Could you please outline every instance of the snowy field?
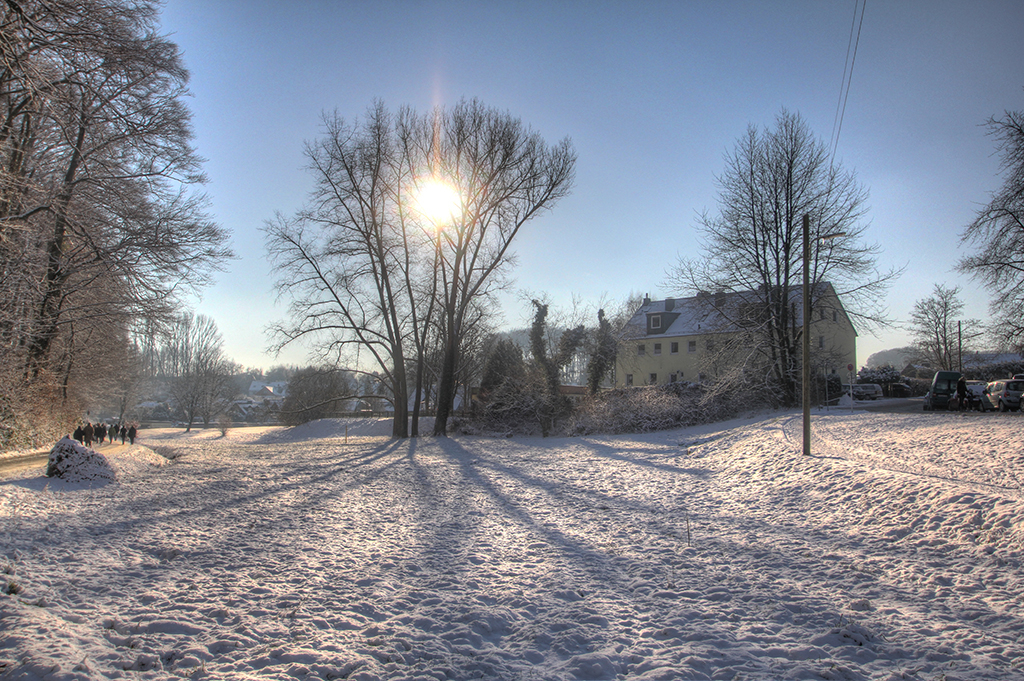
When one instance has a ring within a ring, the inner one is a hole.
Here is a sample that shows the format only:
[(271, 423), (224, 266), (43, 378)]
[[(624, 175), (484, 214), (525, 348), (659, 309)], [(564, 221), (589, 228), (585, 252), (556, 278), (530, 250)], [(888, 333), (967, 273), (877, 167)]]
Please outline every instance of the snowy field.
[(814, 417), (815, 456), (802, 457), (800, 414), (639, 436), (534, 439), (430, 438), (398, 442), (382, 437), (389, 425), (332, 420), (291, 429), (237, 429), (222, 438), (219, 432), (142, 431), (139, 445), (106, 447), (118, 481), (93, 486), (50, 481), (37, 469), (0, 480), (0, 679), (465, 679), (552, 680), (585, 679), (900, 679), (945, 680), (1024, 679), (1024, 522), (1022, 417), (1014, 414), (832, 414)]

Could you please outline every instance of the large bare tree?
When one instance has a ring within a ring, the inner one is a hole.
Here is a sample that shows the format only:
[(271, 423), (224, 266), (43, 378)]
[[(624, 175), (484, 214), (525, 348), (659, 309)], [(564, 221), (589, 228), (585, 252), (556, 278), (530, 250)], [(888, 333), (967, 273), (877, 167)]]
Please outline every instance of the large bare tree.
[(974, 351), (979, 334), (980, 322), (973, 319), (963, 319), (964, 302), (959, 298), (960, 288), (935, 284), (932, 295), (916, 302), (912, 311), (910, 326), (915, 348), (919, 354), (918, 361), (936, 370), (962, 370), (962, 356), (964, 351)]
[(1005, 340), (1019, 347), (1024, 346), (1024, 111), (1007, 111), (1002, 118), (992, 118), (988, 121), (989, 133), (996, 139), (1004, 180), (1002, 187), (994, 192), (988, 204), (983, 207), (962, 235), (962, 243), (978, 247), (977, 252), (961, 259), (959, 268), (983, 283), (993, 296), (990, 305), (993, 316), (993, 328)]
[[(191, 145), (190, 113), (184, 103), (188, 75), (175, 44), (157, 33), (158, 2), (146, 0), (8, 0), (0, 5), (0, 278), (4, 290), (0, 300), (0, 362), (9, 367), (20, 366), (28, 384), (49, 377), (59, 381), (68, 351), (78, 351), (85, 336), (79, 332), (74, 344), (67, 339), (74, 329), (104, 318), (128, 328), (143, 318), (171, 319), (183, 291), (203, 286), (223, 259), (230, 256), (226, 233), (208, 217), (206, 199), (197, 189), (204, 181), (200, 159)], [(110, 341), (96, 333), (94, 342)]]
[(369, 109), (363, 121), (347, 122), (336, 114), (324, 117), (324, 135), (306, 147), (306, 153), (315, 184), (306, 206), (295, 218), (279, 217), (265, 226), (268, 251), (278, 273), (277, 290), (290, 301), (290, 318), (274, 327), (276, 349), (303, 338), (318, 354), (319, 363), (330, 366), (350, 366), (354, 371), (380, 374), (391, 396), (395, 412), (393, 437), (408, 436), (408, 382), (405, 357), (413, 342), (416, 301), (422, 297), (416, 282), (430, 271), (422, 269), (421, 252), (433, 252), (427, 233), (408, 215), (404, 192), (413, 190), (398, 142), (398, 120), (379, 102)]
[[(665, 287), (694, 295), (704, 292), (718, 294), (703, 296), (711, 319), (733, 333), (721, 335), (709, 357), (730, 355), (726, 364), (733, 370), (718, 375), (722, 387), (758, 379), (786, 405), (797, 404), (800, 394), (802, 325), (798, 312), (802, 279), (803, 216), (810, 215), (811, 258), (809, 287), (815, 311), (830, 293), (824, 282), (832, 284), (852, 321), (863, 330), (889, 322), (878, 301), (899, 272), (879, 273), (876, 267), (878, 245), (863, 245), (867, 193), (852, 173), (833, 163), (826, 145), (817, 138), (798, 114), (782, 110), (772, 129), (759, 130), (751, 125), (725, 159), (725, 170), (719, 177), (719, 214), (704, 213), (699, 220), (705, 254), (697, 259), (682, 258), (669, 270)], [(818, 237), (842, 233), (840, 237), (824, 241)]]
[(505, 267), (512, 262), (510, 248), (523, 225), (555, 204), (570, 192), (574, 178), (575, 152), (568, 138), (550, 148), (540, 136), (511, 115), (487, 108), (475, 100), (461, 102), (450, 110), (435, 112), (433, 126), (437, 133), (432, 136), (431, 156), (435, 159), (434, 173), (455, 188), (459, 197), (458, 207), (449, 226), (442, 231), (440, 268), (442, 280), (441, 297), (442, 319), (441, 326), (444, 350), (434, 434), (445, 435), (455, 395), (461, 336), (475, 301), (501, 283)]
[[(302, 338), (320, 353), (320, 361), (378, 374), (388, 387), (395, 411), (394, 437), (407, 437), (409, 398), (418, 406), (434, 342), (441, 346), (437, 385), (435, 434), (445, 434), (460, 374), (467, 370), (461, 356), (473, 329), (481, 324), (479, 301), (503, 283), (503, 276), (512, 262), (510, 246), (523, 225), (569, 192), (576, 157), (568, 140), (550, 148), (514, 116), (465, 100), (450, 109), (438, 108), (423, 115), (405, 107), (393, 115), (380, 102), (371, 107), (362, 121), (347, 122), (336, 115), (325, 117), (325, 135), (306, 149), (315, 184), (306, 207), (293, 218), (280, 217), (266, 226), (268, 249), (279, 275), (278, 291), (291, 301), (289, 319), (275, 328), (278, 348)], [(414, 357), (414, 388), (410, 390), (408, 357)]]

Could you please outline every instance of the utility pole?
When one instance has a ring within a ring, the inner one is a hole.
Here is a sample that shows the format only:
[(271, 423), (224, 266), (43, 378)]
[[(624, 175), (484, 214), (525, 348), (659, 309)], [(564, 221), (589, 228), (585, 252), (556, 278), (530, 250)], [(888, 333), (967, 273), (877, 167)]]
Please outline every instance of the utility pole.
[(810, 222), (809, 214), (805, 213), (802, 220), (803, 232), (803, 332), (802, 355), (802, 395), (803, 417), (803, 455), (811, 456), (810, 389), (810, 376), (809, 372), (810, 360), (810, 319), (811, 315), (810, 296), (810, 242), (809, 238)]
[(962, 321), (958, 319), (958, 369), (961, 374), (963, 373), (962, 352)]
[[(810, 279), (810, 241), (809, 237), (810, 225), (809, 213), (803, 215), (803, 317), (802, 372), (803, 436), (803, 455), (811, 456), (810, 378), (810, 355), (811, 309), (810, 296), (811, 292)], [(846, 236), (846, 232), (836, 232), (818, 237), (819, 244), (838, 237)], [(851, 376), (851, 410), (852, 408), (852, 374)]]

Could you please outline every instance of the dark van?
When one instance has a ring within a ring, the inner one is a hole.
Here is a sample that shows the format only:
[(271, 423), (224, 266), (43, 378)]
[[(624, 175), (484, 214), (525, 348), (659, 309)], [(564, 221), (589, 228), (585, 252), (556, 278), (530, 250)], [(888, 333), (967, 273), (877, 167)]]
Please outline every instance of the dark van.
[(929, 392), (925, 397), (924, 410), (928, 411), (933, 410), (947, 410), (950, 398), (956, 393), (957, 384), (962, 375), (960, 372), (950, 371), (938, 371), (934, 375)]

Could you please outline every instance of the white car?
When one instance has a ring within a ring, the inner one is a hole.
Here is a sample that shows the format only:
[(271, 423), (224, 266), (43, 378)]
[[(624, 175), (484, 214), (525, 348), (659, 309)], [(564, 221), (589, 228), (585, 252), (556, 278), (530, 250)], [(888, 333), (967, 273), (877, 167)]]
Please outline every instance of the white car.
[[(852, 392), (854, 400), (876, 400), (883, 397), (883, 392), (881, 386), (877, 384), (852, 384)], [(851, 386), (847, 384), (843, 386), (843, 394), (850, 394)]]

